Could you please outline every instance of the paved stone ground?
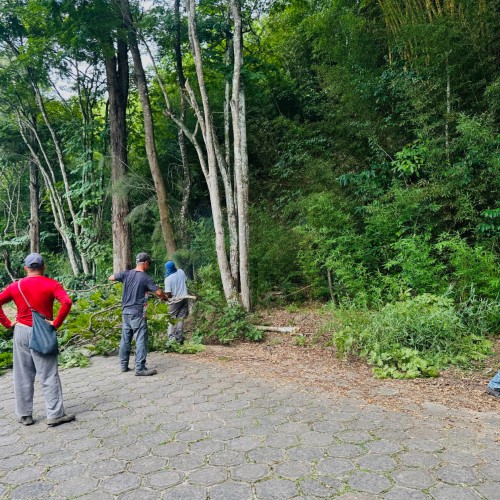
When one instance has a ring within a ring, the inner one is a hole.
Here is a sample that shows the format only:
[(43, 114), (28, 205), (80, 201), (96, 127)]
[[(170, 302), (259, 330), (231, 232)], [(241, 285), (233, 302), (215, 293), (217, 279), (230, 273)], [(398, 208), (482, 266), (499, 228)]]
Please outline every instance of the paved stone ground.
[(158, 367), (159, 375), (146, 378), (135, 377), (133, 372), (119, 374), (117, 358), (93, 358), (90, 368), (61, 371), (67, 411), (78, 414), (75, 422), (51, 428), (46, 425), (40, 386), (36, 386), (35, 425), (24, 428), (15, 418), (11, 374), (0, 377), (0, 497), (20, 499), (44, 498), (121, 499), (229, 499), (306, 499), (339, 498), (347, 500), (383, 499), (500, 499), (500, 443), (498, 439), (499, 415), (453, 414), (440, 405), (428, 405), (421, 418), (391, 411), (356, 398), (325, 398), (320, 393), (255, 379), (180, 356), (152, 354), (148, 365)]

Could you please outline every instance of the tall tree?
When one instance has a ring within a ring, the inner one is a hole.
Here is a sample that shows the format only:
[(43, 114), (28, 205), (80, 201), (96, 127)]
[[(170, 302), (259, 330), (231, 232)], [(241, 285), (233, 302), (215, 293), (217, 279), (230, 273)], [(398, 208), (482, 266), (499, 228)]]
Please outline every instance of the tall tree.
[(129, 211), (129, 200), (128, 193), (125, 187), (125, 180), (128, 168), (127, 135), (126, 113), (129, 88), (129, 77), (128, 50), (126, 42), (118, 37), (116, 44), (116, 53), (110, 53), (108, 48), (115, 46), (111, 39), (105, 54), (105, 62), (109, 103), (109, 123), (111, 166), (112, 207), (113, 266), (114, 272), (118, 272), (132, 265), (131, 252), (131, 230), (127, 218)]

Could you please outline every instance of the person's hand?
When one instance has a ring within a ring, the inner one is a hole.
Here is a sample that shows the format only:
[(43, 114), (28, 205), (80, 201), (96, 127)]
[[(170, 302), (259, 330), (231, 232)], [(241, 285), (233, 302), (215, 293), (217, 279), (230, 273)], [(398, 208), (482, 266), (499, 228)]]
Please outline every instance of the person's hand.
[(11, 327), (9, 328), (13, 329), (17, 323), (17, 321), (13, 321), (12, 323), (11, 321)]
[(44, 320), (48, 323), (55, 328), (54, 325), (54, 321), (52, 320)]

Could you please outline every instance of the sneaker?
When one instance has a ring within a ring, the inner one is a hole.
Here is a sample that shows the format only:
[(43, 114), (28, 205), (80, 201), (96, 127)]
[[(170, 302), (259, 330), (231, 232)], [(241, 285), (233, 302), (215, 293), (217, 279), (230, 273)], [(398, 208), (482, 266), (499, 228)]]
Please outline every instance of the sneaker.
[(487, 393), (497, 398), (500, 398), (500, 389), (495, 389), (488, 386), (486, 390)]
[(121, 372), (124, 373), (129, 371), (129, 367), (127, 366), (122, 366), (121, 368)]
[(26, 415), (28, 416), (22, 416), (20, 419), (20, 423), (27, 426), (35, 424), (34, 423), (34, 421), (31, 415)]
[(146, 368), (140, 371), (136, 371), (135, 374), (137, 376), (150, 376), (155, 375), (158, 373), (156, 369), (148, 369)]
[(57, 418), (53, 418), (47, 419), (47, 425), (51, 426), (55, 426), (75, 420), (75, 414), (65, 414), (62, 416)]

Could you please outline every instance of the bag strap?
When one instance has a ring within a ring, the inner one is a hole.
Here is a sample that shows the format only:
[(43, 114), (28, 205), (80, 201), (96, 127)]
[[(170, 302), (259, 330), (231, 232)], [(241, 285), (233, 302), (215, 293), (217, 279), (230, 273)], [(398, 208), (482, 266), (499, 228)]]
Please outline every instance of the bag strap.
[(32, 309), (32, 308), (30, 304), (26, 298), (23, 292), (22, 293), (21, 285), (21, 281), (23, 280), (19, 280), (18, 283), (18, 288), (26, 303), (30, 309), (31, 311)]

